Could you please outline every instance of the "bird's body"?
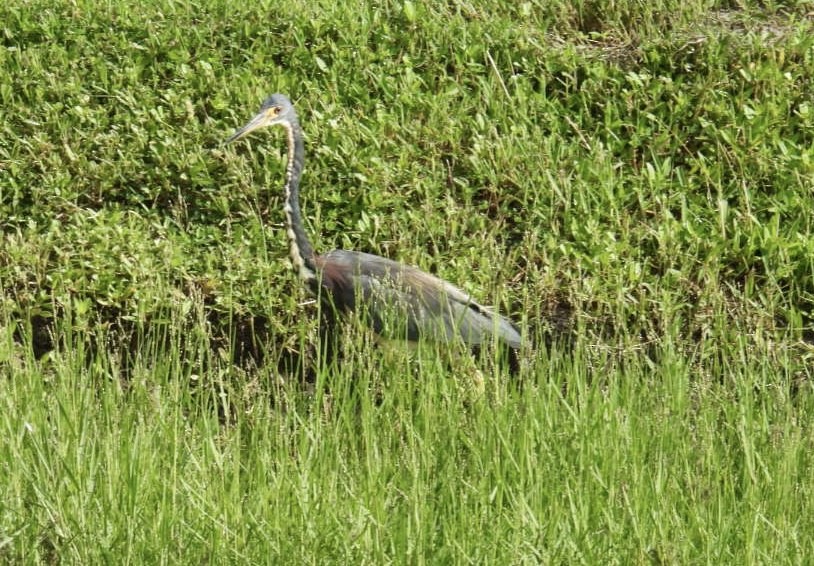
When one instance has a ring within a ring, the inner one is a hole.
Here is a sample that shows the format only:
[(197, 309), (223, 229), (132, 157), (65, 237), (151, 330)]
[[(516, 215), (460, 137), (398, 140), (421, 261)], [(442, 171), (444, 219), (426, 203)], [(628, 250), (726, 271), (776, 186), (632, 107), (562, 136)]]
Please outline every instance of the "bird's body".
[(477, 303), (471, 296), (449, 283), (417, 268), (375, 255), (353, 251), (335, 250), (315, 259), (322, 276), (318, 285), (311, 285), (314, 293), (327, 293), (333, 305), (340, 305), (344, 310), (361, 312), (376, 333), (386, 338), (414, 341), (428, 339), (438, 342), (447, 342), (462, 339), (465, 344), (479, 345), (496, 336), (512, 348), (520, 348), (520, 335), (510, 322)]
[(228, 140), (234, 141), (257, 129), (272, 125), (282, 125), (288, 134), (288, 151), (284, 207), (292, 263), (309, 290), (321, 299), (328, 309), (342, 313), (357, 312), (381, 337), (414, 341), (425, 339), (440, 342), (460, 340), (472, 347), (496, 340), (516, 350), (521, 344), (520, 334), (510, 321), (478, 303), (464, 291), (443, 280), (414, 267), (371, 254), (353, 251), (335, 250), (322, 255), (315, 254), (303, 226), (299, 203), (298, 189), (304, 158), (302, 132), (293, 106), (285, 95), (273, 94), (264, 102), (259, 113)]

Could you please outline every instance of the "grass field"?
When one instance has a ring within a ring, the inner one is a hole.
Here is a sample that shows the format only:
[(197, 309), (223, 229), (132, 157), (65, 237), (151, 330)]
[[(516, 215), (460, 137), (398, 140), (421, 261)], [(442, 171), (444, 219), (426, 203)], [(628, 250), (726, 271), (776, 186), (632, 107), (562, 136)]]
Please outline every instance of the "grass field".
[[(126, 2), (32, 1), (2, 3), (0, 18), (0, 561), (11, 563), (618, 563), (799, 564), (814, 553), (814, 389), (814, 236), (814, 2), (580, 0), (572, 2), (257, 2), (236, 6), (223, 0)], [(316, 311), (291, 270), (282, 222), (283, 134), (267, 132), (232, 147), (221, 144), (273, 92), (286, 92), (296, 103), (307, 138), (303, 206), (317, 248), (367, 251), (410, 263), (450, 280), (515, 319), (534, 343), (516, 379), (486, 361), (484, 391), (474, 388), (475, 362), (437, 349), (380, 348), (352, 325), (344, 331), (342, 365), (325, 367), (317, 357)]]

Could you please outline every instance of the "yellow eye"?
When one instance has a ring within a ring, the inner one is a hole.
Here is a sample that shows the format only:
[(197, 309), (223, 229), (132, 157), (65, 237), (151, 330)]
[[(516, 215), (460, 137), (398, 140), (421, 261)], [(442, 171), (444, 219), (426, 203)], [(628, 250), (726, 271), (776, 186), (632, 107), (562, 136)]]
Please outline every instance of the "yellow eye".
[(271, 118), (275, 117), (279, 114), (281, 110), (279, 106), (274, 106), (266, 110), (266, 113), (267, 117)]

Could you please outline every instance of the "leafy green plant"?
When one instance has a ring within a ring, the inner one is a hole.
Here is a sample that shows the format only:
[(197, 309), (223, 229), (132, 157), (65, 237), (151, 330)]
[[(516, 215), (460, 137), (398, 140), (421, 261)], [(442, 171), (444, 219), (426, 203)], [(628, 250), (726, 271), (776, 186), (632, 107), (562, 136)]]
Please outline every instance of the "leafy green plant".
[[(146, 3), (28, 2), (0, 6), (0, 288), (0, 559), (11, 562), (462, 562), (794, 562), (812, 553), (811, 385), (812, 213), (812, 30), (809, 3), (698, 2), (341, 3), (181, 3), (158, 0)], [(221, 142), (274, 91), (290, 93), (301, 115), (308, 151), (301, 203), (318, 249), (346, 248), (386, 255), (439, 274), (516, 319), (533, 342), (515, 382), (487, 357), (477, 360), (435, 348), (383, 347), (350, 323), (340, 336), (342, 363), (321, 364), (315, 310), (289, 267), (281, 206), (285, 140), (272, 133), (233, 148)]]

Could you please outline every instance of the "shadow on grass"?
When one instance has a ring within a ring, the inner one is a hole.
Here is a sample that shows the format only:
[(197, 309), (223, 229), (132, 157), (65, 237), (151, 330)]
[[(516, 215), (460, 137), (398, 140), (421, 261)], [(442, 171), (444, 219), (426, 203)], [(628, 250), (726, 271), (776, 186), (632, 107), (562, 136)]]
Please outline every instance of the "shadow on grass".
[[(207, 299), (198, 302), (198, 308), (184, 314), (171, 310), (137, 322), (112, 307), (99, 308), (93, 313), (94, 323), (78, 324), (69, 311), (57, 310), (50, 316), (41, 315), (19, 316), (13, 336), (15, 341), (39, 360), (52, 352), (83, 348), (83, 364), (102, 363), (111, 367), (111, 375), (127, 388), (136, 368), (150, 367), (156, 360), (169, 359), (173, 366), (166, 375), (188, 378), (193, 386), (199, 376), (223, 373), (243, 379), (270, 379), (312, 389), (318, 380), (319, 364), (332, 363), (342, 367), (342, 348), (335, 345), (342, 337), (342, 325), (324, 332), (280, 331), (266, 315), (228, 313), (217, 310)], [(705, 367), (724, 367), (723, 362), (711, 363), (723, 346), (716, 348), (710, 336), (709, 320), (700, 315), (684, 317), (679, 329), (666, 327), (663, 313), (653, 311), (645, 320), (640, 316), (620, 321), (599, 304), (570, 305), (564, 297), (544, 304), (525, 330), (534, 345), (519, 355), (509, 351), (507, 366), (511, 374), (523, 376), (522, 366), (535, 366), (543, 350), (567, 356), (586, 356), (593, 359), (584, 361), (596, 370), (593, 374), (601, 381), (612, 366), (624, 372), (627, 363), (646, 363), (653, 368), (662, 362), (666, 342), (672, 342), (672, 350)], [(788, 393), (793, 396), (810, 387), (810, 353), (814, 348), (814, 333), (809, 329), (802, 332), (798, 341), (788, 346), (784, 352), (766, 352), (772, 357), (797, 360), (798, 369), (788, 383)], [(727, 307), (731, 336), (722, 336), (722, 340), (746, 340), (756, 352), (761, 351), (759, 329), (752, 335), (743, 329), (744, 316), (734, 304)], [(792, 330), (786, 320), (776, 319), (773, 331), (788, 332)], [(723, 373), (707, 377), (723, 384), (727, 379)], [(335, 359), (325, 353), (329, 343), (334, 343)], [(717, 321), (718, 329), (728, 325)], [(315, 308), (309, 315), (318, 316)]]

